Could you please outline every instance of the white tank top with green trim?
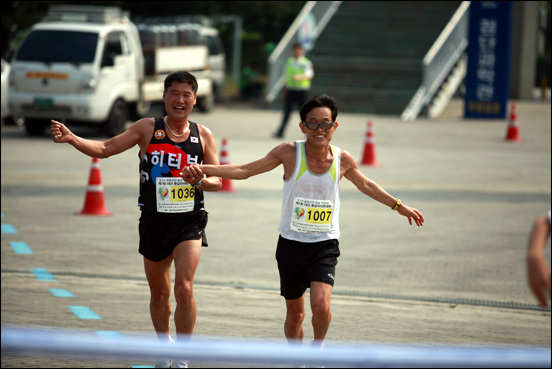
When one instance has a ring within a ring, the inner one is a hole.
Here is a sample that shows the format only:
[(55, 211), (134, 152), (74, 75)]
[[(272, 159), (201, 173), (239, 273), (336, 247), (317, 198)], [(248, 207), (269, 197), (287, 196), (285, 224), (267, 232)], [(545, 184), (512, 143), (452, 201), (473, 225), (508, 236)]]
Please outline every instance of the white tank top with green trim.
[(322, 174), (316, 174), (310, 171), (306, 158), (305, 149), (305, 141), (296, 141), (296, 162), (294, 171), (291, 177), (284, 181), (281, 222), (278, 230), (281, 236), (287, 239), (309, 243), (339, 238), (340, 234), (339, 225), (339, 212), (340, 208), (339, 189), (341, 151), (338, 147), (331, 145), (333, 156), (333, 161), (328, 171)]

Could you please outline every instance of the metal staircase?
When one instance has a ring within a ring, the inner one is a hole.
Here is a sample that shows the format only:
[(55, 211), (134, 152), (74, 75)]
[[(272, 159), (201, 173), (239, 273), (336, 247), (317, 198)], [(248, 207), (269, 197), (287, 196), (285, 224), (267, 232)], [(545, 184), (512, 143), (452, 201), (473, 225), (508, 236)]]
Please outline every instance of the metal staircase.
[[(428, 114), (432, 119), (438, 117), (466, 75), (467, 63), (464, 54), (468, 44), (469, 1), (464, 1), (460, 6), (424, 58), (422, 62), (423, 76), (422, 83), (406, 108), (401, 115), (402, 120), (415, 120), (423, 108), (431, 104)], [(433, 101), (437, 93), (437, 98)]]
[[(414, 96), (423, 101), (422, 108), (432, 101), (426, 93), (430, 88), (425, 81), (425, 75), (421, 63), (428, 51), (441, 55), (432, 47), (449, 22), (463, 1), (436, 2), (428, 1), (405, 2), (399, 1), (344, 1), (340, 2), (308, 2), (269, 59), (269, 83), (266, 101), (273, 108), (282, 103), (277, 98), (284, 82), (282, 77), (285, 60), (291, 55), (291, 44), (300, 40), (301, 28), (312, 16), (320, 27), (316, 28), (314, 47), (306, 54), (313, 63), (315, 76), (312, 83), (311, 95), (326, 93), (338, 99), (341, 111), (401, 115)], [(458, 52), (459, 56), (447, 69), (451, 72), (458, 64), (463, 52)], [(446, 72), (433, 93), (432, 97), (450, 74)], [(327, 8), (322, 11), (319, 7), (323, 5)], [(443, 48), (450, 48), (448, 41)], [(313, 16), (314, 9), (320, 12)]]
[(308, 1), (303, 8), (280, 42), (278, 44), (270, 56), (268, 62), (268, 84), (266, 100), (269, 104), (273, 102), (282, 89), (285, 83), (285, 77), (283, 73), (284, 67), (287, 59), (293, 55), (292, 49), (292, 45), (297, 42), (301, 43), (307, 52), (313, 48), (316, 41), (343, 1)]

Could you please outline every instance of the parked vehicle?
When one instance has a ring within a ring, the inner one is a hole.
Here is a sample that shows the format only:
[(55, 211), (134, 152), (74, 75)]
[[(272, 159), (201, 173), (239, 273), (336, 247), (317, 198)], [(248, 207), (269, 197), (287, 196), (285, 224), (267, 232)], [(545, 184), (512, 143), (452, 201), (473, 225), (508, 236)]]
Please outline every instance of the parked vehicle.
[(209, 68), (211, 72), (211, 76), (213, 83), (214, 93), (216, 101), (221, 101), (224, 89), (226, 66), (226, 61), (224, 49), (217, 29), (212, 27), (200, 27), (199, 31), (202, 43), (205, 43), (208, 47), (209, 53), (208, 60)]
[(9, 110), (8, 101), (7, 96), (8, 98), (8, 79), (10, 71), (10, 65), (7, 61), (2, 58), (1, 61), (1, 96), (0, 94), (1, 102), (1, 117), (2, 121), (10, 119), (11, 115)]
[(130, 118), (135, 119), (147, 112), (151, 103), (162, 101), (164, 79), (171, 72), (181, 70), (189, 71), (197, 78), (199, 87), (197, 106), (201, 111), (210, 111), (215, 106), (215, 94), (217, 87), (213, 72), (209, 66), (209, 47), (203, 42), (165, 42), (168, 37), (148, 39), (148, 27), (139, 27), (130, 20), (129, 14), (117, 7), (109, 7), (78, 5), (53, 5), (44, 20), (34, 25), (27, 33), (11, 61), (10, 90), (8, 96), (9, 108), (12, 114), (25, 117), (26, 132), (31, 135), (42, 135), (51, 118), (70, 123), (99, 125), (109, 137), (121, 133)]

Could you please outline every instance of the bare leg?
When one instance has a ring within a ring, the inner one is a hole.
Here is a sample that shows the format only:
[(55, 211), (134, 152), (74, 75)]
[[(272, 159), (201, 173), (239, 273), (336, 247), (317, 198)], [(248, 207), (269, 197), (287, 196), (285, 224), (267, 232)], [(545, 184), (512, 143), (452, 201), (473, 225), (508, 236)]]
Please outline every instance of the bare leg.
[(302, 343), (304, 336), (304, 332), (302, 324), (305, 316), (304, 299), (304, 295), (297, 299), (287, 300), (286, 298), (286, 309), (287, 307), (286, 319), (284, 329), (286, 337), (290, 343), (296, 342), (298, 343)]
[(171, 285), (170, 274), (171, 266), (173, 258), (170, 256), (159, 262), (155, 262), (144, 258), (145, 273), (150, 287), (150, 314), (154, 328), (160, 340), (169, 340), (170, 332), (170, 316), (172, 311), (170, 301)]
[(201, 239), (197, 240), (191, 240), (182, 242), (174, 249), (173, 254), (175, 262), (175, 283), (174, 290), (176, 302), (175, 319), (176, 331), (180, 339), (182, 335), (190, 336), (193, 332), (196, 320), (197, 308), (193, 293), (193, 279), (199, 262), (201, 251)]
[(333, 288), (331, 285), (320, 282), (311, 282), (310, 291), (310, 295), (312, 314), (312, 322), (314, 334), (314, 340), (313, 344), (321, 344), (325, 337), (329, 328), (331, 320), (331, 313), (330, 309), (331, 295)]

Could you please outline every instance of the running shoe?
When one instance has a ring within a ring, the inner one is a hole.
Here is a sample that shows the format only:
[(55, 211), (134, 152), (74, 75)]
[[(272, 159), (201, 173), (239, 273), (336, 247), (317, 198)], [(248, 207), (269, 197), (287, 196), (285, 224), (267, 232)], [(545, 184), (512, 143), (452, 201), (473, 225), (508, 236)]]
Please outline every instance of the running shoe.
[(173, 368), (173, 360), (171, 359), (162, 359), (157, 362), (155, 368)]

